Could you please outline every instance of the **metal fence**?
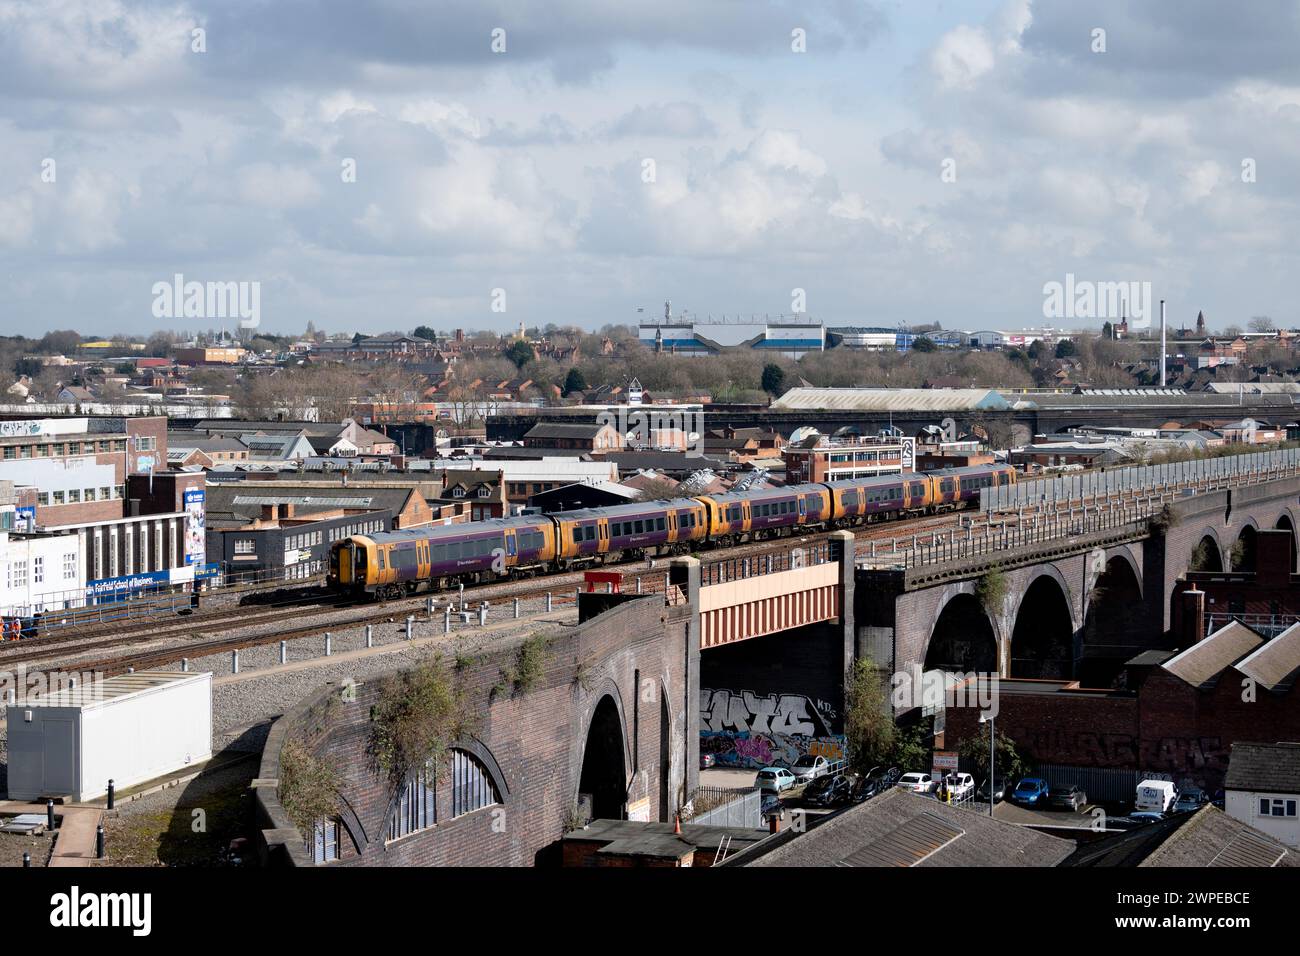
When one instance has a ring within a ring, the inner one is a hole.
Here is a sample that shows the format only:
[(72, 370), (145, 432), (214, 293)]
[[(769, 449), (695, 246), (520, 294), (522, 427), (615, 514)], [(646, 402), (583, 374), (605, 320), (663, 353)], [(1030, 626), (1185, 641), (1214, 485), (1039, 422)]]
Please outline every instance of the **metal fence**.
[(1235, 620), (1240, 622), (1263, 636), (1271, 639), (1300, 621), (1300, 616), (1292, 614), (1241, 613), (1218, 612), (1205, 614), (1205, 634), (1210, 634)]
[(1131, 803), (1134, 799), (1138, 782), (1152, 776), (1133, 769), (1083, 767), (1051, 764), (1039, 764), (1036, 773), (1046, 781), (1050, 787), (1077, 785), (1087, 796), (1090, 803), (1106, 802)]
[(1153, 494), (1191, 489), (1205, 491), (1267, 481), (1300, 474), (1300, 447), (1263, 452), (1201, 459), (1158, 465), (1130, 466), (1051, 477), (1021, 480), (1016, 485), (982, 489), (980, 507), (984, 511), (1006, 511), (1048, 503), (1073, 501), (1090, 498), (1115, 498), (1127, 494)]
[(716, 560), (701, 564), (701, 586), (712, 585), (827, 563), (831, 560), (829, 542), (822, 540), (792, 547), (780, 552)]
[(761, 810), (762, 794), (755, 788), (732, 789), (711, 787), (698, 787), (691, 798), (695, 811), (689, 822), (695, 824), (760, 829), (764, 826)]

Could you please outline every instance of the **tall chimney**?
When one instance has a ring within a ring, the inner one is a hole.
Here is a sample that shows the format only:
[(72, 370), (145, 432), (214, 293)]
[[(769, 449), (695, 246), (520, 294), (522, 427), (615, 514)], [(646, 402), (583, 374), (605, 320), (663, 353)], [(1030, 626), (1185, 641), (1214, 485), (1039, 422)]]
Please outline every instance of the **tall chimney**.
[(1166, 323), (1165, 300), (1160, 300), (1161, 325), (1160, 327), (1161, 335), (1160, 362), (1160, 384), (1161, 388), (1166, 387), (1166, 372), (1167, 368), (1166, 353)]

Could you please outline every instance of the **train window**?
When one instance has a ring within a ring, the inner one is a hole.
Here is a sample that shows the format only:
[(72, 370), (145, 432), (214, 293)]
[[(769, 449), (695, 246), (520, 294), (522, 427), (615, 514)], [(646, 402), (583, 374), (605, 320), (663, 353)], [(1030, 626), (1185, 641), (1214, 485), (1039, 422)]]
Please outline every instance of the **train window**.
[(633, 534), (644, 534), (645, 529), (643, 520), (638, 519), (634, 523)]
[(588, 525), (584, 530), (584, 539), (590, 541), (596, 538), (596, 525)]
[(572, 534), (573, 543), (577, 544), (582, 541), (582, 530), (579, 526), (574, 526)]
[(655, 519), (656, 530), (661, 531), (666, 531), (666, 518), (660, 517)]

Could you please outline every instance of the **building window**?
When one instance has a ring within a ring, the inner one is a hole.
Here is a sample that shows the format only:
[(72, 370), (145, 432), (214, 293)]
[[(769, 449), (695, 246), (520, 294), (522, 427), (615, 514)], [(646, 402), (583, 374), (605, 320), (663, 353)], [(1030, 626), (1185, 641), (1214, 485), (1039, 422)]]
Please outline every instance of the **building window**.
[(1259, 803), (1259, 816), (1286, 817), (1293, 818), (1297, 816), (1297, 800), (1280, 798), (1260, 798)]
[(50, 496), (48, 492), (39, 492), (37, 496), (37, 501), (39, 506), (48, 506), (50, 503)]
[(339, 860), (339, 855), (341, 828), (341, 822), (337, 819), (319, 820), (315, 825), (312, 844), (313, 862), (318, 863)]
[(156, 450), (156, 438), (151, 436), (137, 436), (136, 441), (137, 451), (152, 451)]
[(453, 749), (452, 754), (452, 818), (500, 803), (499, 797), (491, 778), (484, 767), (469, 753)]
[(72, 580), (76, 578), (76, 556), (74, 552), (63, 555), (62, 561), (63, 575), (64, 580)]
[(26, 588), (28, 580), (27, 561), (14, 561), (12, 565), (12, 588)]
[(101, 487), (99, 490), (99, 499), (106, 501), (111, 499), (111, 487)]
[(390, 817), (388, 840), (396, 840), (436, 824), (435, 783), (435, 767), (433, 761), (429, 761), (423, 769), (407, 782), (398, 798), (397, 804)]
[(34, 584), (43, 584), (44, 578), (44, 562), (42, 556), (38, 556), (33, 559), (33, 580)]
[(53, 505), (61, 505), (65, 503), (65, 492), (61, 491), (55, 491), (53, 494)]
[(10, 460), (15, 458), (16, 453), (15, 446), (5, 446), (4, 449), (3, 456), (5, 460)]
[(67, 499), (69, 503), (80, 503), (81, 497), (81, 493), (80, 489), (70, 489), (67, 493)]
[(237, 555), (251, 555), (255, 554), (255, 539), (236, 539), (234, 543), (234, 553)]

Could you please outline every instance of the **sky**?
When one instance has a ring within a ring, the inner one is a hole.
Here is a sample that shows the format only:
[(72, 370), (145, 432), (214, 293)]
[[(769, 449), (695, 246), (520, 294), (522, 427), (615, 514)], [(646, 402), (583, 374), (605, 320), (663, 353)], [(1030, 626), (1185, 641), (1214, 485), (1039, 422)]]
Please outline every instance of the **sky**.
[(246, 283), (258, 291), (256, 322), (268, 332), (397, 330), (627, 324), (671, 310), (697, 319), (805, 312), (831, 326), (939, 323), (949, 329), (1101, 326), (1106, 308), (1065, 316), (1044, 292), (1050, 283), (1133, 283), (1131, 305), (1166, 298), (1170, 324), (1244, 325), (1258, 314), (1295, 327), (1300, 148), (1300, 0), (1091, 0), (668, 0), (610, 3), (606, 0), (347, 0), (141, 0), (0, 0), (0, 334), (36, 334), (59, 327), (106, 334), (235, 326), (160, 300), (159, 283)]

